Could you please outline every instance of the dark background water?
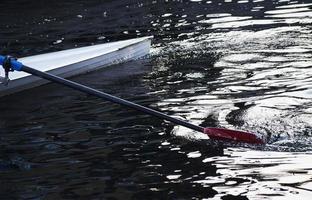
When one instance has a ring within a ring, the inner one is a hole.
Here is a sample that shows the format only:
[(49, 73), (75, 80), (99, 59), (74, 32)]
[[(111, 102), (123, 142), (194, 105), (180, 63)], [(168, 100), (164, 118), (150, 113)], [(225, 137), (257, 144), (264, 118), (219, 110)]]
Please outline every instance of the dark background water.
[(311, 44), (312, 5), (307, 1), (276, 1), (272, 0), (256, 1), (201, 1), (197, 0), (157, 1), (121, 1), (44, 1), (12, 1), (2, 0), (0, 4), (0, 38), (1, 54), (10, 54), (19, 57), (149, 35), (154, 35), (151, 58), (131, 62), (77, 77), (73, 80), (129, 100), (158, 109), (177, 117), (181, 117), (196, 124), (254, 131), (269, 138), (269, 143), (264, 147), (243, 146), (211, 143), (205, 136), (125, 108), (52, 84), (26, 91), (0, 100), (0, 194), (1, 199), (213, 199), (310, 199), (312, 188), (311, 177), (311, 114), (312, 81)]

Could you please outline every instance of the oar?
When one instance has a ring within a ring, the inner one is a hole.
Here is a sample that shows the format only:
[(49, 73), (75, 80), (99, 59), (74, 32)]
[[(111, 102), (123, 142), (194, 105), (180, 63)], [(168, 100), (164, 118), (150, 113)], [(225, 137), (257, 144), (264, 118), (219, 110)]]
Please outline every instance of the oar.
[(221, 140), (225, 140), (241, 142), (255, 144), (263, 144), (266, 142), (260, 138), (256, 134), (240, 131), (220, 128), (206, 127), (206, 128), (172, 117), (160, 112), (147, 107), (142, 106), (132, 102), (122, 99), (100, 91), (94, 89), (78, 83), (41, 71), (32, 68), (24, 65), (20, 62), (13, 58), (9, 57), (0, 56), (0, 65), (4, 65), (3, 66), (8, 74), (9, 71), (22, 71), (42, 78), (71, 88), (100, 98), (109, 101), (125, 106), (129, 107), (147, 114), (172, 122), (172, 123), (186, 127), (196, 131), (198, 131), (208, 135), (212, 139)]

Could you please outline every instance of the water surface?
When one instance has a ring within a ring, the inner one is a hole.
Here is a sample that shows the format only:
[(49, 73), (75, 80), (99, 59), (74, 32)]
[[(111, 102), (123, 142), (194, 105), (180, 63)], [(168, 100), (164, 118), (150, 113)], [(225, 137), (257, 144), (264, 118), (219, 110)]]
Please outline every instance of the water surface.
[(263, 147), (213, 143), (206, 136), (123, 107), (116, 105), (52, 84), (26, 91), (0, 100), (0, 168), (1, 198), (6, 199), (147, 199), (256, 199), (309, 199), (312, 194), (311, 145), (312, 116), (311, 103), (312, 86), (311, 41), (312, 4), (307, 1), (275, 0), (245, 0), (205, 1), (200, 0), (154, 1), (70, 1), (55, 2), (43, 1), (19, 1), (1, 1), (0, 6), (0, 44), (3, 55), (9, 53), (19, 57), (124, 39), (149, 35), (155, 36), (151, 57), (72, 78), (77, 81), (106, 92), (156, 109), (199, 125), (240, 129), (255, 132), (268, 138), (268, 144)]

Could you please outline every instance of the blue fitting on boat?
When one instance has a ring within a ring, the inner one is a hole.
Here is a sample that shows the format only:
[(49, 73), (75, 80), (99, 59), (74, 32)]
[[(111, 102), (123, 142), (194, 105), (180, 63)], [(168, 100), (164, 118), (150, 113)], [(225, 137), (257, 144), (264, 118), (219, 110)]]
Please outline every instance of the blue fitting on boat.
[(6, 56), (1, 56), (0, 54), (0, 65), (2, 65), (4, 61), (5, 57)]
[(15, 59), (15, 58), (3, 56), (0, 55), (0, 65), (3, 65), (6, 60), (6, 59), (10, 59), (11, 66), (10, 66), (13, 71), (15, 70), (17, 71), (21, 71), (21, 70), (23, 66), (23, 64)]
[(17, 71), (21, 71), (23, 66), (24, 65), (20, 62), (16, 60), (12, 59), (11, 61), (12, 69)]

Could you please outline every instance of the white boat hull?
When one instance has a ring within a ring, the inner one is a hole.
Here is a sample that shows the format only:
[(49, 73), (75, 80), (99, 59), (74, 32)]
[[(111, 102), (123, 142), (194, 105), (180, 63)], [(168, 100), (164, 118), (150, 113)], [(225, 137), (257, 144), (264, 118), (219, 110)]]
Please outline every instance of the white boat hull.
[[(152, 36), (134, 39), (115, 42), (98, 45), (67, 50), (51, 53), (44, 54), (22, 58), (19, 59), (24, 65), (65, 78), (73, 76), (109, 66), (140, 58), (148, 54), (150, 50)], [(10, 81), (8, 86), (0, 85), (0, 97), (18, 92), (24, 90), (39, 86), (48, 82), (48, 81), (42, 79), (22, 72), (14, 72), (10, 74)], [(1, 75), (3, 76), (3, 70)]]

